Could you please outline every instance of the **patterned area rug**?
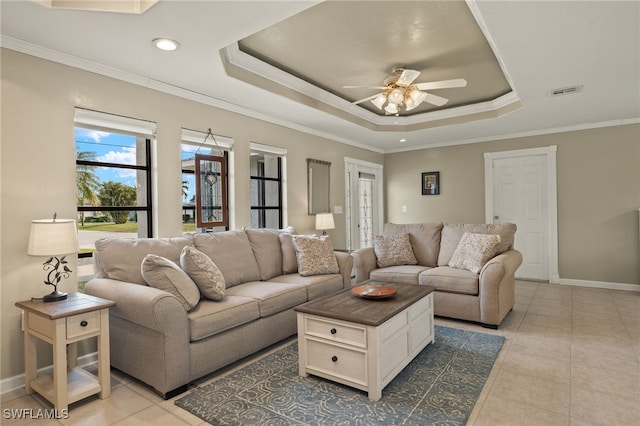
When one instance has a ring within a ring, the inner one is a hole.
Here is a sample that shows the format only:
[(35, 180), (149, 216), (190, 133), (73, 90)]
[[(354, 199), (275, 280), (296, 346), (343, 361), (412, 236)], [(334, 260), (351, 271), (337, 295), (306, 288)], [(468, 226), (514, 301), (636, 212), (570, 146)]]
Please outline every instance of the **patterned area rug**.
[(177, 400), (175, 404), (213, 425), (397, 425), (465, 425), (504, 341), (504, 337), (435, 326), (435, 343), (428, 346), (391, 382), (383, 390), (382, 398), (376, 402), (370, 401), (365, 392), (312, 376), (305, 377), (298, 376), (297, 341), (259, 359), (246, 366), (211, 383), (192, 390), (188, 395)]

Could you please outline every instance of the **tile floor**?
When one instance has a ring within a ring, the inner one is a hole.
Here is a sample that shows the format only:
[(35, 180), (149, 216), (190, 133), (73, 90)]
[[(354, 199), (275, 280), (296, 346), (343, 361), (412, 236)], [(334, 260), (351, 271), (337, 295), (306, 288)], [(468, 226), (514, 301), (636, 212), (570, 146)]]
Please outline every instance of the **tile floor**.
[[(519, 281), (516, 290), (516, 305), (498, 331), (484, 329), (476, 325), (452, 320), (436, 319), (436, 324), (502, 335), (507, 339), (469, 420), (468, 425), (608, 425), (625, 426), (640, 425), (640, 292), (632, 292), (565, 286)], [(112, 397), (103, 401), (94, 396), (72, 405), (67, 419), (57, 420), (36, 419), (20, 420), (0, 418), (1, 425), (22, 425), (32, 423), (37, 426), (62, 425), (203, 425), (202, 421), (174, 405), (174, 400), (164, 401), (149, 389), (117, 371), (112, 371)], [(23, 390), (2, 395), (2, 413), (6, 409), (30, 409), (51, 408), (47, 402), (36, 396), (25, 396)]]

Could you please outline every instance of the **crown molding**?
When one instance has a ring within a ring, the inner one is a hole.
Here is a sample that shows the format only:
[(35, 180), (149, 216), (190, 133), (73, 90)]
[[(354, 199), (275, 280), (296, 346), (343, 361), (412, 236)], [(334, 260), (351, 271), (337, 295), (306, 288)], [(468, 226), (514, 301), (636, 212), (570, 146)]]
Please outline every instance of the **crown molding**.
[(457, 140), (453, 141), (438, 143), (427, 146), (412, 147), (389, 150), (385, 150), (383, 154), (422, 150), (444, 147), (486, 142), (527, 137), (561, 133), (602, 128), (620, 126), (632, 124), (640, 124), (640, 116), (635, 118), (623, 119), (592, 123), (587, 123), (569, 126), (560, 127), (537, 130), (484, 137)]
[(277, 125), (308, 134), (370, 151), (383, 154), (383, 150), (326, 132), (321, 131), (244, 107), (193, 91), (173, 85), (91, 61), (11, 37), (0, 35), (0, 47), (86, 71), (179, 97)]

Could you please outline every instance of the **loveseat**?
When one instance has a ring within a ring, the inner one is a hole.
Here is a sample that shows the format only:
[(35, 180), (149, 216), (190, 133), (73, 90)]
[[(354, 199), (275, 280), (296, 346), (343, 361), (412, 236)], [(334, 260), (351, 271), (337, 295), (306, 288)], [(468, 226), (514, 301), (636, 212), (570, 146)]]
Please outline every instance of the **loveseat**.
[[(149, 385), (166, 399), (186, 390), (189, 383), (296, 333), (297, 329), (294, 307), (309, 300), (333, 293), (351, 285), (353, 259), (348, 253), (333, 252), (329, 240), (328, 256), (326, 246), (322, 246), (322, 256), (312, 252), (320, 238), (296, 236), (281, 230), (239, 230), (210, 234), (189, 234), (175, 238), (133, 239), (108, 238), (97, 241), (94, 254), (95, 276), (85, 286), (86, 293), (114, 301), (110, 314), (111, 365)], [(186, 263), (193, 269), (204, 263), (208, 266), (214, 264), (215, 274), (204, 267), (205, 277), (223, 277), (224, 284), (206, 289), (199, 287), (202, 276), (190, 275), (182, 269)], [(303, 272), (299, 255), (305, 260)], [(312, 244), (308, 251), (302, 242)], [(219, 289), (225, 294), (220, 298)], [(317, 261), (324, 258), (326, 264)]]
[(522, 254), (513, 248), (516, 224), (445, 224), (441, 223), (399, 224), (386, 223), (384, 227), (383, 235), (375, 237), (374, 247), (359, 249), (352, 253), (357, 283), (370, 279), (378, 281), (419, 285), (428, 285), (434, 287), (434, 315), (477, 322), (488, 328), (497, 328), (515, 304), (515, 272), (522, 262)]

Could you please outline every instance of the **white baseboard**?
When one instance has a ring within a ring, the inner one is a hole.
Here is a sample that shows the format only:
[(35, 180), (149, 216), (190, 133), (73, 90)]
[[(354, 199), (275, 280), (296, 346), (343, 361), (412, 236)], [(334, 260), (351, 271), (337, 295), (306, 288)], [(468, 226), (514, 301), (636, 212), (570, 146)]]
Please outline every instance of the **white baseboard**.
[(616, 283), (609, 282), (591, 281), (586, 280), (566, 279), (562, 278), (558, 281), (560, 285), (568, 285), (584, 287), (599, 288), (616, 290), (631, 291), (640, 292), (640, 284)]
[[(0, 381), (0, 394), (4, 394), (25, 387), (25, 376), (23, 372), (22, 374), (1, 380)], [(78, 357), (78, 366), (85, 367), (94, 364), (98, 362), (98, 355), (96, 351), (95, 352)], [(51, 365), (38, 369), (38, 375), (45, 374), (52, 374), (52, 365)]]

